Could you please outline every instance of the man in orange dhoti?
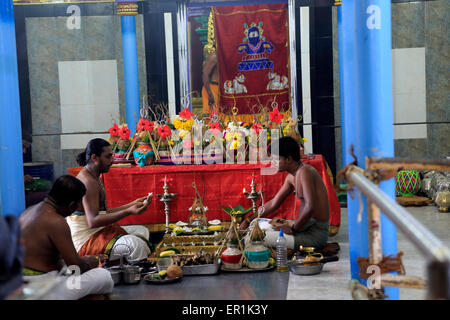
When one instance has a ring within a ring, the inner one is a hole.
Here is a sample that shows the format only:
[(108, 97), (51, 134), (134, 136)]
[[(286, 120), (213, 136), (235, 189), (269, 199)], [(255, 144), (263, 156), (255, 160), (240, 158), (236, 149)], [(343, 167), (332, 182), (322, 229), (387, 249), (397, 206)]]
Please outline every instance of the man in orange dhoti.
[(219, 99), (219, 75), (217, 65), (217, 54), (214, 52), (207, 57), (203, 66), (202, 78), (203, 84), (202, 93), (203, 109), (203, 113), (209, 113), (211, 107), (217, 107)]
[(152, 196), (142, 197), (121, 207), (108, 209), (106, 205), (106, 194), (100, 174), (108, 172), (112, 164), (113, 158), (112, 148), (108, 142), (102, 139), (93, 139), (88, 144), (85, 151), (77, 157), (77, 161), (84, 167), (76, 177), (84, 183), (87, 190), (82, 202), (82, 209), (76, 211), (66, 219), (71, 229), (72, 237), (76, 249), (80, 255), (87, 255), (100, 253), (107, 254), (110, 260), (115, 260), (124, 255), (128, 261), (135, 261), (146, 259), (151, 251), (148, 244), (149, 232), (147, 228), (139, 225), (122, 227), (116, 224), (117, 221), (129, 215), (136, 215), (144, 212), (152, 200)]

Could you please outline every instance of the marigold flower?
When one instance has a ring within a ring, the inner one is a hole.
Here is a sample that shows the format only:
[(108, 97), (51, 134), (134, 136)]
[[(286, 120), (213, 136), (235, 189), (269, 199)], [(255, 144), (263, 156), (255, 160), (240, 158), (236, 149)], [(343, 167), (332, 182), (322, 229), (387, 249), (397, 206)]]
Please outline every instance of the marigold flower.
[(241, 145), (238, 140), (233, 140), (230, 145), (230, 149), (233, 150), (237, 150), (240, 146)]

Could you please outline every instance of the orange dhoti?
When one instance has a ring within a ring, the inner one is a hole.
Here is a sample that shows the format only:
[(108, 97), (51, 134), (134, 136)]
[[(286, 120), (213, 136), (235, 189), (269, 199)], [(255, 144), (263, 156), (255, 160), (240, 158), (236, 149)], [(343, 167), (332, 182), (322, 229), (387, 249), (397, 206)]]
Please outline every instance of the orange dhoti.
[(109, 255), (110, 251), (117, 240), (122, 236), (129, 234), (123, 228), (116, 224), (112, 224), (98, 231), (86, 241), (78, 253), (81, 256), (87, 255), (104, 254)]
[[(203, 112), (204, 113), (208, 113), (211, 111), (210, 108), (208, 101), (208, 94), (206, 89), (203, 85), (202, 92)], [(215, 105), (217, 107), (219, 99), (219, 85), (216, 83), (210, 83), (210, 88), (212, 92), (214, 97)]]

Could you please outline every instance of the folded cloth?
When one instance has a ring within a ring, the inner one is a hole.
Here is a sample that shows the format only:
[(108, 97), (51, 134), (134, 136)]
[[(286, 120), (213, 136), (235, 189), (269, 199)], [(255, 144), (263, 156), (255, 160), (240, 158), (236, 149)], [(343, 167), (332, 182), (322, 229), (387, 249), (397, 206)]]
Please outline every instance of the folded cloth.
[(107, 226), (98, 231), (93, 235), (86, 241), (78, 252), (79, 256), (100, 254), (105, 254), (109, 256), (111, 250), (115, 243), (120, 237), (129, 234), (123, 228), (116, 224), (111, 225)]

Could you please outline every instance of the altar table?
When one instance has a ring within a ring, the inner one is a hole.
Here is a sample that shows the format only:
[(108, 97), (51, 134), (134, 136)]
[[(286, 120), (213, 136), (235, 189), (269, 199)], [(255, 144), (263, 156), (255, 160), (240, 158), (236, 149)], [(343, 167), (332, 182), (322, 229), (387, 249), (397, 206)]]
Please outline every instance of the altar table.
[[(111, 168), (103, 177), (106, 193), (108, 208), (118, 207), (153, 192), (153, 200), (145, 212), (140, 215), (132, 215), (117, 221), (120, 225), (165, 223), (164, 203), (156, 196), (163, 193), (164, 178), (167, 177), (170, 193), (177, 193), (176, 197), (170, 203), (170, 222), (186, 221), (190, 213), (188, 210), (194, 202), (195, 191), (192, 185), (194, 180), (204, 205), (209, 208), (206, 213), (208, 220), (217, 219), (224, 221), (229, 221), (230, 217), (220, 206), (233, 207), (240, 204), (245, 208), (252, 208), (252, 203), (243, 193), (244, 188), (249, 192), (253, 173), (258, 190), (263, 190), (263, 196), (265, 203), (273, 198), (282, 185), (287, 174), (285, 171), (270, 175), (261, 175), (261, 169), (270, 167), (270, 164), (227, 164), (148, 166), (144, 167), (134, 166), (130, 168)], [(312, 166), (319, 172), (327, 188), (330, 211), (330, 225), (338, 227), (340, 223), (340, 206), (330, 178), (327, 172), (325, 161), (321, 154), (301, 161)], [(281, 217), (288, 219), (296, 219), (300, 202), (292, 193), (284, 202), (279, 209), (272, 213), (268, 218)], [(257, 206), (261, 205), (260, 199)]]

